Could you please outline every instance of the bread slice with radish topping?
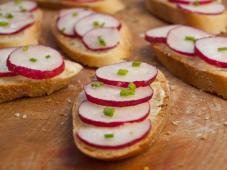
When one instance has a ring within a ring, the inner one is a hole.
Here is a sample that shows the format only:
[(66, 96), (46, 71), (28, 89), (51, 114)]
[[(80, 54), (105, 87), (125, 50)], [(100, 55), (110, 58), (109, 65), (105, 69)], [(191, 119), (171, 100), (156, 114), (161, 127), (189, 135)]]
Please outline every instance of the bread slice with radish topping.
[(112, 14), (124, 9), (124, 4), (119, 0), (78, 0), (56, 0), (34, 0), (42, 7), (53, 9), (71, 8), (74, 7), (79, 8), (77, 7), (89, 8), (94, 9), (94, 10), (106, 13), (110, 13)]
[[(179, 78), (188, 83), (202, 90), (212, 93), (216, 94), (227, 100), (227, 86), (226, 75), (227, 61), (225, 56), (227, 49), (227, 41), (225, 37), (216, 36), (212, 35), (214, 36), (199, 39), (194, 42), (195, 53), (191, 57), (187, 57), (187, 55), (177, 52), (168, 46), (168, 44), (162, 43), (150, 43), (155, 53), (158, 60), (165, 66), (166, 66), (169, 71)], [(186, 26), (181, 26), (183, 30)]]
[[(80, 93), (73, 107), (72, 113), (73, 115), (73, 134), (75, 143), (79, 149), (81, 151), (85, 154), (96, 159), (107, 160), (117, 160), (127, 158), (138, 154), (146, 149), (151, 144), (162, 129), (168, 117), (168, 106), (167, 108), (169, 93), (168, 84), (163, 74), (159, 71), (157, 76), (153, 83), (149, 84), (145, 87), (139, 87), (142, 93), (143, 90), (147, 95), (146, 89), (153, 89), (153, 97), (148, 101), (144, 101), (143, 103), (132, 106), (127, 106), (127, 105), (119, 107), (102, 104), (95, 104), (99, 100), (89, 101), (89, 97), (86, 97), (86, 93), (91, 90), (93, 95), (97, 98), (101, 96), (109, 100), (117, 97), (116, 103), (121, 103), (121, 100), (127, 100), (131, 97), (135, 98), (137, 92), (135, 91), (135, 96), (124, 96), (124, 99), (119, 98), (119, 90), (117, 90), (116, 95), (112, 93), (114, 90), (123, 88), (116, 86), (111, 86), (100, 83), (94, 82), (93, 86), (89, 85), (85, 87), (85, 91)], [(116, 65), (113, 65), (113, 67), (109, 66), (104, 67), (103, 71), (107, 69), (112, 72), (116, 69)], [(153, 67), (149, 67), (142, 63), (141, 68), (149, 69), (153, 70)], [(105, 93), (98, 91), (103, 88)], [(144, 70), (139, 69), (138, 72), (143, 72)], [(126, 66), (124, 63), (120, 66)], [(105, 88), (110, 88), (110, 91)], [(131, 64), (134, 62), (128, 62)]]
[[(91, 14), (83, 17), (79, 20), (73, 18), (72, 16), (68, 17), (72, 13), (73, 9), (64, 10), (60, 11), (57, 21), (54, 22), (52, 26), (52, 31), (55, 38), (60, 48), (71, 58), (76, 61), (88, 66), (93, 67), (99, 67), (110, 64), (118, 63), (131, 56), (132, 45), (131, 42), (131, 35), (128, 28), (126, 24), (113, 16), (101, 13), (94, 12)], [(74, 31), (71, 29), (74, 24)], [(65, 17), (69, 18), (66, 21)], [(84, 11), (89, 10), (83, 9)]]
[[(221, 2), (215, 2), (207, 0), (201, 0), (197, 1), (189, 0), (145, 0), (145, 4), (148, 9), (151, 13), (159, 18), (164, 20), (170, 23), (187, 25), (200, 29), (209, 33), (215, 34), (219, 34), (225, 32), (226, 32), (227, 22), (225, 22), (227, 19), (227, 11), (224, 6)], [(195, 3), (189, 3), (193, 1)]]

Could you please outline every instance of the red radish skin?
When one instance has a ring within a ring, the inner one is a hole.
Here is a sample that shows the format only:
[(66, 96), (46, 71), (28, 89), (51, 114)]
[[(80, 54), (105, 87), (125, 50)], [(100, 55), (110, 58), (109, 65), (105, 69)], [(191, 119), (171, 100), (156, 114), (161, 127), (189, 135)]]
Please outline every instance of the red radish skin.
[(174, 3), (179, 4), (183, 4), (187, 5), (196, 4), (194, 3), (201, 5), (208, 4), (214, 1), (212, 0), (198, 0), (200, 1), (192, 0), (170, 0), (168, 1)]
[(19, 2), (18, 4), (14, 2), (8, 2), (1, 5), (0, 4), (0, 9), (7, 11), (21, 12), (25, 12), (22, 10), (25, 10), (27, 12), (33, 12), (38, 9), (38, 6), (36, 2), (32, 1), (22, 0), (24, 1)]
[[(152, 127), (150, 121), (151, 120), (147, 120), (142, 123), (147, 123), (149, 124), (147, 128), (143, 134), (137, 138), (132, 140), (133, 141), (128, 141), (128, 142), (117, 145), (111, 146), (112, 145), (108, 145), (108, 140), (106, 145), (102, 145), (93, 143), (95, 141), (89, 141), (81, 137), (79, 133), (81, 132), (78, 132), (75, 134), (78, 139), (82, 142), (92, 147), (103, 149), (121, 149), (127, 147), (128, 147), (137, 143), (145, 138), (149, 133)], [(125, 125), (127, 129), (128, 128), (132, 128), (130, 127), (132, 124), (128, 125)], [(136, 130), (140, 129), (139, 126)], [(129, 135), (131, 134), (127, 134), (127, 138)], [(134, 123), (137, 124), (142, 124), (140, 123)], [(109, 140), (111, 140), (110, 138)], [(126, 134), (125, 135), (126, 137)]]
[[(93, 104), (87, 101), (84, 101), (79, 107), (78, 111), (80, 119), (85, 123), (96, 126), (105, 127), (113, 127), (120, 126), (127, 123), (132, 123), (141, 122), (145, 120), (149, 115), (150, 111), (150, 106), (148, 102), (135, 106), (127, 107), (114, 107), (115, 111), (113, 117), (108, 117), (104, 115), (103, 111), (105, 107), (100, 105)], [(93, 110), (88, 111), (89, 109), (87, 108), (91, 108)], [(127, 115), (127, 118), (123, 117)], [(84, 113), (85, 111), (86, 109), (86, 113)], [(89, 116), (88, 114), (89, 111)]]
[[(102, 67), (96, 70), (96, 76), (97, 80), (106, 84), (114, 86), (123, 87), (127, 88), (130, 83), (134, 83), (136, 86), (137, 87), (143, 87), (148, 86), (155, 80), (158, 73), (158, 70), (153, 66), (141, 62), (140, 67), (132, 67), (133, 62), (123, 62), (125, 63), (120, 63)], [(128, 75), (124, 76), (121, 76), (117, 75), (117, 71), (120, 69), (127, 69), (128, 71)]]
[[(19, 75), (21, 75), (28, 78), (40, 80), (42, 79), (46, 79), (54, 77), (58, 75), (64, 71), (65, 67), (64, 61), (62, 56), (55, 50), (48, 47), (43, 46), (39, 45), (35, 45), (37, 46), (29, 46), (29, 48), (28, 50), (32, 49), (31, 51), (40, 51), (40, 54), (37, 55), (43, 54), (45, 57), (46, 53), (45, 53), (48, 49), (48, 53), (56, 54), (59, 56), (50, 56), (59, 60), (59, 63), (57, 67), (50, 70), (40, 70), (23, 66), (23, 63), (18, 63), (16, 65), (15, 61), (21, 60), (23, 62), (22, 55), (23, 51), (22, 53), (24, 47), (19, 48), (15, 50), (15, 51), (11, 53), (7, 60), (7, 66), (9, 70)], [(39, 62), (38, 67), (43, 67), (44, 63), (40, 63)], [(24, 54), (25, 58), (29, 55), (30, 56), (29, 52), (28, 54)], [(31, 52), (33, 56), (34, 57), (35, 57), (34, 52)], [(30, 65), (32, 66), (32, 62)], [(20, 54), (20, 56), (17, 55)], [(28, 62), (27, 59), (26, 62)], [(28, 51), (24, 52), (25, 53)]]

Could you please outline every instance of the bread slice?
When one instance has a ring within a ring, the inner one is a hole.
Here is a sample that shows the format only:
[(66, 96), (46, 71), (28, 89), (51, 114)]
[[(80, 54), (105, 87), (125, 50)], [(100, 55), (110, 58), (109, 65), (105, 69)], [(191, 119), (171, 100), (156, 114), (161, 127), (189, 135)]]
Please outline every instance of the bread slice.
[(145, 150), (149, 145), (153, 143), (153, 142), (160, 133), (164, 126), (168, 118), (168, 109), (169, 93), (169, 89), (167, 81), (162, 73), (159, 71), (158, 75), (155, 81), (150, 86), (154, 89), (154, 93), (153, 97), (150, 102), (151, 109), (150, 114), (150, 119), (152, 124), (152, 128), (148, 136), (139, 142), (131, 146), (125, 148), (112, 150), (98, 149), (87, 145), (82, 142), (77, 138), (75, 134), (76, 134), (78, 129), (83, 126), (89, 126), (83, 123), (80, 121), (77, 110), (79, 105), (84, 98), (83, 94), (82, 94), (78, 97), (76, 102), (73, 107), (72, 113), (73, 117), (73, 134), (75, 143), (79, 150), (85, 154), (96, 159), (107, 160), (118, 160), (130, 157), (135, 155)]
[(77, 7), (86, 7), (91, 8), (98, 11), (108, 13), (115, 13), (119, 11), (124, 9), (124, 6), (121, 0), (99, 0), (98, 2), (78, 3), (72, 1), (66, 0), (36, 0), (37, 3), (42, 7), (44, 7), (54, 9), (68, 8)]
[(35, 20), (35, 24), (34, 24), (28, 28), (22, 31), (12, 35), (0, 35), (0, 48), (17, 47), (19, 46), (32, 45), (38, 44), (38, 40), (40, 35), (41, 26), (42, 16), (42, 12), (40, 9), (36, 9), (33, 13), (36, 21)]
[(184, 10), (180, 9), (173, 3), (168, 2), (168, 0), (145, 0), (145, 4), (148, 10), (154, 15), (162, 19), (167, 22), (177, 24), (182, 24), (192, 26), (203, 30), (210, 33), (217, 34), (224, 32), (226, 32), (227, 22), (226, 23), (227, 17), (227, 11), (226, 9), (224, 13), (216, 15), (206, 15), (184, 11)]
[(121, 37), (120, 42), (118, 46), (112, 49), (105, 51), (97, 52), (96, 50), (95, 52), (87, 49), (81, 41), (81, 40), (74, 38), (67, 37), (61, 34), (58, 30), (55, 22), (53, 25), (52, 23), (52, 32), (60, 48), (72, 59), (85, 65), (92, 67), (100, 67), (106, 65), (118, 63), (131, 56), (132, 46), (132, 42), (131, 44), (132, 38), (130, 32), (126, 24), (122, 22), (122, 26), (120, 31), (120, 35)]
[(21, 76), (9, 77), (1, 77), (0, 80), (0, 103), (13, 100), (18, 98), (27, 97), (36, 97), (41, 96), (48, 95), (54, 92), (67, 86), (75, 75), (76, 75), (81, 71), (82, 67), (82, 66), (76, 63), (72, 62), (68, 60), (65, 60), (65, 68), (64, 72), (57, 76), (50, 79), (40, 80), (34, 80), (26, 78)]

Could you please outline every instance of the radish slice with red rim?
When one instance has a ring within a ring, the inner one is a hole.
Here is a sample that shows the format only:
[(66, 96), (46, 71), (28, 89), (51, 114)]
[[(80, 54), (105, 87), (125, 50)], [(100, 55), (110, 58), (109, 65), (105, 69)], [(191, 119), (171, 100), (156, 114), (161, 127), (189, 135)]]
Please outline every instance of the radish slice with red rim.
[(118, 107), (132, 106), (140, 104), (148, 101), (152, 98), (153, 92), (152, 88), (149, 86), (130, 89), (131, 88), (122, 88), (113, 86), (105, 85), (100, 82), (93, 82), (84, 87), (84, 88), (87, 99), (89, 101), (96, 104), (100, 105)]
[(208, 63), (219, 67), (226, 68), (227, 68), (227, 38), (221, 37), (208, 37), (210, 38), (205, 38), (197, 40), (195, 45), (196, 47), (196, 55), (197, 55), (202, 59)]
[(170, 48), (175, 51), (186, 55), (192, 56), (194, 55), (195, 43), (196, 40), (202, 38), (211, 36), (211, 34), (205, 32), (191, 27), (185, 26), (180, 26), (175, 28), (174, 28), (171, 30), (169, 32), (167, 36), (167, 43)]
[(33, 1), (21, 0), (13, 0), (15, 1), (5, 3), (1, 5), (0, 6), (0, 11), (2, 10), (7, 11), (5, 10), (9, 11), (24, 12), (31, 12), (37, 9), (38, 7), (37, 3)]
[[(96, 74), (97, 80), (110, 85), (122, 87), (128, 87), (129, 83), (133, 83), (138, 87), (145, 86), (149, 86), (155, 79), (157, 75), (158, 71), (155, 67), (146, 63), (136, 61), (132, 62), (127, 62), (106, 66), (102, 67), (96, 70)], [(118, 72), (122, 70), (126, 70), (128, 74), (124, 75), (121, 74)]]
[(225, 10), (225, 6), (222, 4), (218, 2), (214, 2), (204, 5), (186, 5), (180, 4), (178, 7), (184, 10), (189, 12), (201, 14), (208, 15), (217, 15), (223, 13)]
[(169, 31), (177, 26), (180, 26), (178, 25), (169, 25), (171, 26), (166, 26), (155, 28), (150, 30), (145, 33), (145, 40), (146, 40), (151, 43), (166, 43), (166, 38)]
[(74, 28), (75, 32), (78, 36), (82, 37), (88, 32), (94, 29), (99, 28), (106, 28), (108, 27), (120, 29), (121, 25), (121, 23), (114, 17), (109, 15), (103, 14), (99, 14), (97, 13), (83, 18), (79, 21), (76, 24)]
[(111, 49), (115, 47), (119, 44), (120, 40), (120, 34), (118, 30), (114, 28), (101, 28), (97, 29), (94, 29), (86, 33), (82, 39), (83, 44), (90, 50), (95, 51), (100, 51), (107, 50)]
[(9, 71), (7, 66), (6, 63), (9, 56), (16, 48), (8, 48), (4, 49), (0, 49), (0, 77), (8, 77), (15, 76), (17, 75), (13, 72)]
[(129, 123), (140, 122), (144, 120), (148, 117), (150, 110), (150, 106), (148, 102), (134, 106), (124, 107), (104, 107), (106, 106), (97, 105), (87, 101), (84, 101), (80, 106), (78, 110), (80, 118), (83, 122), (96, 126), (107, 127), (113, 127), (122, 125), (126, 123)]
[(118, 127), (113, 128), (109, 128), (89, 127), (83, 127), (79, 129), (76, 135), (78, 139), (88, 145), (96, 148), (109, 149), (118, 149), (130, 146), (137, 143), (138, 142), (145, 138), (149, 133), (151, 129), (151, 124), (150, 120), (145, 120), (144, 122), (140, 123), (134, 123)]
[(18, 33), (18, 32), (22, 31), (27, 28), (34, 24), (35, 20), (32, 14), (30, 13), (12, 12), (1, 12), (0, 19), (0, 35), (9, 35)]
[(37, 46), (27, 46), (16, 49), (13, 53), (11, 53), (7, 61), (7, 65), (10, 71), (14, 72), (25, 77), (33, 79), (45, 79), (54, 77), (58, 75), (64, 71), (64, 62), (63, 58), (59, 52), (49, 47), (44, 46), (40, 45), (35, 45)]
[[(63, 10), (65, 11), (61, 13), (66, 13), (68, 14), (64, 15), (60, 13), (60, 18), (58, 18), (57, 23), (57, 27), (59, 31), (65, 35), (70, 36), (74, 36), (75, 34), (74, 30), (74, 26), (80, 19), (92, 14), (93, 13), (92, 11), (79, 8), (78, 9), (68, 10)], [(64, 16), (61, 16), (62, 15)]]
[(213, 2), (213, 0), (168, 0), (171, 2), (179, 4), (182, 4), (191, 5), (189, 4), (194, 5), (192, 4), (197, 5), (202, 5), (207, 4)]

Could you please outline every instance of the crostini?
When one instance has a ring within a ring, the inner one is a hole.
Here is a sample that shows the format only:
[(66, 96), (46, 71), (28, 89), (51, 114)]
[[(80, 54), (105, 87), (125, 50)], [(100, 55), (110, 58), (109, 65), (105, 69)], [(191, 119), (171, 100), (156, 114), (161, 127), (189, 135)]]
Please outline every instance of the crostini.
[(91, 8), (98, 11), (108, 13), (115, 13), (125, 8), (121, 0), (35, 0), (40, 6), (53, 9), (60, 9), (65, 8), (80, 7)]
[(18, 98), (27, 97), (36, 97), (50, 94), (58, 90), (67, 86), (70, 82), (73, 77), (79, 73), (82, 68), (79, 64), (72, 62), (68, 60), (64, 60), (60, 53), (53, 49), (52, 48), (40, 45), (34, 45), (32, 46), (26, 46), (15, 48), (10, 48), (0, 49), (0, 103), (13, 100)]
[(145, 37), (147, 41), (151, 43), (152, 48), (154, 51), (158, 60), (172, 73), (184, 81), (200, 89), (217, 95), (227, 99), (227, 79), (226, 75), (227, 67), (227, 38), (213, 35), (208, 33), (191, 27), (179, 25), (173, 25), (171, 26), (166, 26), (152, 29), (147, 32)]
[(101, 67), (96, 72), (96, 76), (97, 80), (92, 82), (84, 87), (84, 91), (80, 93), (73, 108), (73, 134), (75, 143), (81, 152), (95, 159), (108, 160), (118, 160), (130, 157), (140, 153), (146, 149), (158, 135), (162, 129), (168, 117), (168, 110), (169, 90), (167, 81), (162, 73), (153, 66), (137, 61), (132, 62), (127, 62)]
[(0, 48), (4, 48), (20, 46), (29, 45), (33, 45), (38, 43), (39, 36), (40, 32), (42, 15), (42, 11), (38, 8), (37, 3), (33, 2), (34, 1), (18, 0), (14, 0), (16, 1), (11, 1), (0, 5)]
[(227, 11), (224, 5), (220, 1), (206, 0), (145, 0), (145, 3), (147, 8), (151, 13), (167, 22), (175, 24), (179, 24), (188, 25), (202, 30), (211, 33), (217, 34), (221, 33), (226, 32), (227, 22), (226, 23), (227, 17)]
[(94, 12), (94, 11), (82, 8), (75, 8), (73, 9), (61, 10), (57, 18), (54, 22), (52, 26), (52, 31), (55, 38), (60, 48), (71, 58), (76, 61), (88, 66), (93, 67), (98, 67), (110, 64), (118, 63), (131, 56), (132, 45), (131, 40), (131, 35), (127, 26), (125, 23), (110, 15)]

